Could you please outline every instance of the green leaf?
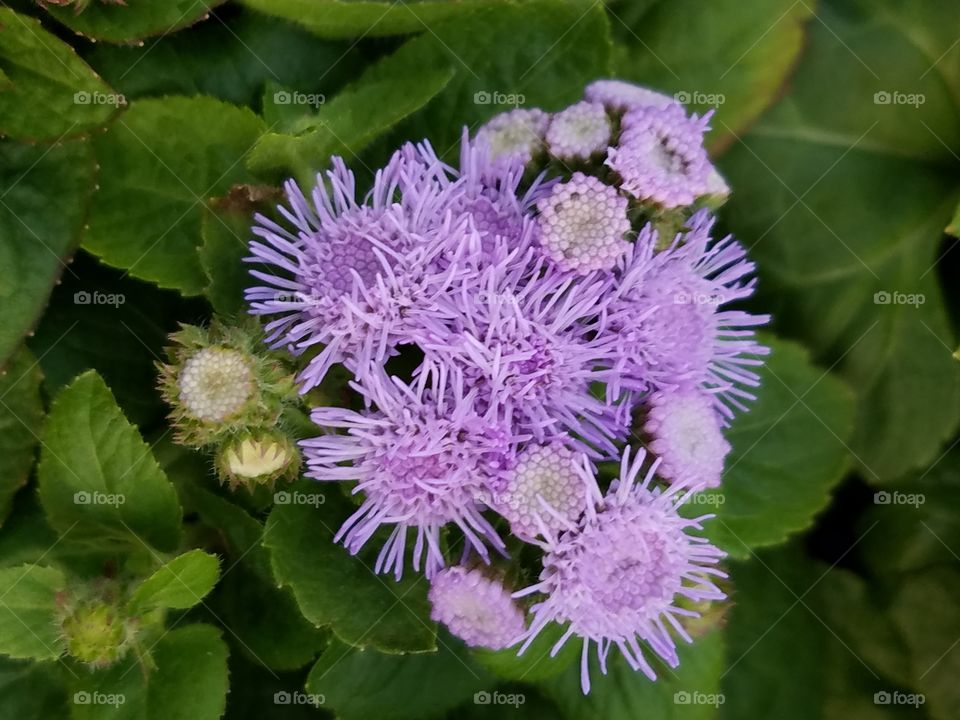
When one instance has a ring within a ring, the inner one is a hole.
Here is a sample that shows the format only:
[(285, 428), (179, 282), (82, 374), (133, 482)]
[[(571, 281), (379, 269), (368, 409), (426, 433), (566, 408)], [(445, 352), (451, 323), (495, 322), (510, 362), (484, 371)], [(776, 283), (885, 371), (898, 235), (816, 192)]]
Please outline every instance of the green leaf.
[(522, 3), (505, 5), (478, 5), (475, 11), (444, 23), (432, 25), (430, 31), (408, 42), (401, 51), (413, 67), (435, 67), (448, 64), (458, 72), (440, 95), (398, 128), (396, 140), (417, 140), (427, 137), (442, 156), (455, 156), (464, 124), (472, 129), (493, 115), (512, 108), (483, 103), (484, 93), (522, 96), (522, 106), (556, 110), (578, 100), (587, 82), (609, 74), (611, 46), (608, 21), (603, 4), (578, 0), (530, 0)]
[[(304, 131), (298, 135), (267, 133), (261, 138), (249, 159), (250, 168), (259, 175), (287, 170), (307, 182), (317, 170), (326, 166), (331, 156), (337, 154), (353, 155), (360, 152), (367, 144), (401, 120), (422, 107), (442, 90), (455, 74), (453, 68), (447, 62), (424, 65), (404, 48), (366, 71), (361, 78), (320, 107), (318, 112), (304, 121)], [(298, 96), (279, 91), (292, 100)]]
[(219, 720), (224, 711), (228, 687), (227, 648), (216, 628), (203, 624), (195, 624), (173, 630), (164, 635), (151, 650), (156, 668), (149, 670), (139, 666), (133, 657), (108, 669), (87, 671), (73, 680), (71, 689), (74, 702), (71, 709), (71, 720)]
[(390, 576), (377, 576), (365, 555), (351, 556), (342, 546), (333, 544), (334, 533), (356, 508), (343, 497), (338, 488), (318, 487), (317, 483), (301, 482), (289, 490), (298, 501), (275, 506), (268, 519), (263, 544), (270, 550), (274, 574), (279, 584), (291, 587), (304, 617), (317, 626), (328, 625), (339, 639), (350, 645), (390, 652), (421, 652), (434, 650), (436, 626), (429, 618), (429, 604), (426, 596), (427, 584), (423, 578), (409, 573), (398, 583)]
[(567, 669), (571, 664), (580, 658), (580, 650), (576, 642), (568, 642), (555, 657), (549, 656), (553, 647), (563, 634), (566, 628), (556, 623), (550, 623), (537, 637), (523, 655), (517, 656), (517, 647), (496, 651), (480, 648), (473, 649), (474, 658), (486, 669), (497, 676), (509, 680), (531, 683), (553, 677)]
[(616, 76), (664, 90), (700, 112), (716, 108), (710, 143), (715, 148), (725, 145), (773, 102), (799, 57), (804, 45), (805, 24), (813, 17), (815, 4), (790, 0), (721, 0), (704, 5), (696, 0), (681, 0), (677, 2), (657, 2), (652, 9), (635, 20), (626, 18), (626, 9), (611, 8), (613, 32), (627, 47), (616, 63)]
[(34, 461), (34, 456), (43, 416), (43, 407), (40, 391), (42, 375), (32, 354), (24, 348), (17, 354), (0, 375), (0, 526), (10, 512), (14, 495), (26, 482)]
[(19, 140), (31, 142), (55, 141), (85, 133), (105, 123), (116, 111), (122, 99), (79, 58), (71, 47), (43, 29), (39, 21), (6, 8), (0, 8), (0, 70), (4, 75), (3, 101), (0, 105), (0, 134)]
[(830, 491), (843, 476), (849, 462), (848, 440), (852, 429), (854, 399), (849, 389), (840, 379), (811, 363), (808, 353), (797, 344), (762, 334), (761, 341), (773, 350), (761, 369), (761, 386), (749, 411), (736, 417), (726, 435), (733, 448), (726, 461), (721, 488), (696, 496), (703, 503), (690, 506), (692, 512), (716, 511), (717, 518), (706, 522), (707, 533), (718, 545), (735, 557), (745, 557), (751, 549), (780, 542), (811, 524), (815, 515), (828, 504)]
[(131, 275), (191, 294), (200, 294), (206, 283), (196, 250), (200, 242), (200, 226), (204, 207), (209, 198), (224, 194), (232, 185), (250, 180), (245, 170), (245, 157), (263, 130), (262, 121), (250, 111), (204, 97), (167, 97), (135, 101), (109, 131), (95, 139), (95, 149), (101, 168), (100, 187), (93, 200), (88, 227), (83, 238), (84, 247), (100, 256), (106, 263), (127, 269)]
[[(48, 148), (27, 146), (0, 141), (0, 236), (0, 299), (5, 313), (0, 327), (0, 366), (5, 364), (42, 313), (52, 288), (65, 267), (65, 260), (73, 251), (79, 239), (86, 204), (93, 187), (95, 168), (89, 143), (81, 141), (59, 144)], [(56, 212), (51, 212), (51, 198), (56, 198)]]
[(322, 37), (335, 38), (344, 38), (356, 36), (380, 36), (421, 32), (440, 21), (461, 15), (476, 7), (506, 5), (502, 0), (463, 0), (455, 3), (415, 0), (401, 4), (382, 0), (240, 0), (248, 7), (296, 22)]
[(261, 576), (253, 565), (245, 559), (234, 565), (225, 576), (215, 598), (216, 611), (238, 639), (239, 646), (256, 662), (274, 670), (295, 670), (311, 662), (327, 645), (329, 633), (318, 629), (304, 619), (290, 590), (276, 588), (274, 582)]
[(149, 95), (209, 95), (240, 105), (257, 106), (265, 81), (277, 82), (307, 92), (333, 93), (367, 61), (360, 49), (343, 42), (326, 41), (285, 21), (242, 9), (232, 8), (229, 14), (218, 14), (217, 20), (202, 23), (183, 31), (163, 36), (141, 47), (97, 44), (87, 56), (88, 62), (130, 101)]
[(954, 212), (952, 219), (945, 229), (945, 232), (956, 237), (960, 237), (960, 205), (958, 205)]
[(202, 244), (199, 250), (201, 264), (208, 279), (205, 294), (217, 312), (223, 317), (242, 313), (245, 307), (244, 290), (250, 283), (249, 265), (242, 260), (248, 255), (250, 230), (255, 212), (269, 212), (280, 200), (280, 195), (275, 189), (262, 186), (243, 185), (234, 187), (226, 197), (216, 199), (204, 214), (201, 228)]
[(907, 645), (908, 653), (903, 659), (918, 690), (926, 696), (926, 710), (933, 720), (949, 720), (955, 717), (960, 694), (956, 679), (960, 669), (960, 653), (956, 652), (956, 640), (960, 633), (960, 610), (956, 602), (960, 587), (960, 572), (954, 566), (935, 568), (905, 577), (893, 601), (890, 612)]
[(24, 565), (19, 567), (0, 569), (0, 649), (0, 653), (16, 659), (57, 659), (62, 653), (64, 648), (55, 621), (56, 594), (65, 586), (65, 579), (62, 573), (57, 569), (35, 565)]
[(677, 648), (680, 660), (679, 667), (671, 671), (661, 666), (658, 681), (652, 681), (630, 668), (615, 647), (611, 649), (607, 675), (601, 674), (595, 656), (591, 659), (591, 693), (583, 696), (580, 683), (580, 663), (570, 666), (567, 671), (540, 686), (556, 703), (565, 719), (578, 720), (585, 718), (603, 718), (607, 720), (630, 720), (641, 717), (651, 717), (659, 720), (688, 719), (705, 720), (715, 714), (716, 707), (724, 702), (720, 689), (720, 680), (724, 665), (724, 645), (721, 632), (715, 630), (687, 645), (681, 639)]
[(181, 531), (181, 512), (175, 491), (137, 431), (124, 417), (108, 388), (95, 372), (87, 372), (58, 394), (51, 408), (43, 434), (43, 446), (38, 472), (40, 498), (49, 520), (55, 528), (72, 539), (93, 541), (100, 546), (134, 550), (145, 550), (144, 543), (163, 552), (174, 551), (179, 543)]
[(175, 558), (164, 565), (137, 587), (130, 599), (128, 606), (129, 611), (134, 614), (141, 614), (158, 608), (187, 609), (199, 603), (213, 588), (220, 576), (219, 561), (217, 557), (200, 550), (192, 550)]
[[(960, 148), (960, 126), (955, 77), (947, 61), (935, 62), (954, 42), (941, 28), (960, 13), (960, 7), (930, 1), (917, 3), (909, 13), (884, 1), (869, 17), (853, 2), (842, 17), (825, 8), (811, 30), (810, 47), (792, 85), (794, 91), (735, 146), (722, 165), (732, 186), (737, 189), (728, 205), (732, 229), (750, 246), (761, 276), (761, 303), (772, 309), (780, 330), (807, 342), (821, 362), (837, 368), (858, 395), (856, 428), (851, 445), (862, 472), (871, 482), (886, 482), (931, 462), (960, 421), (960, 370), (949, 349), (954, 346), (934, 268), (943, 231), (958, 200), (954, 153)], [(924, 96), (922, 105), (907, 104), (911, 95)]]
[(49, 720), (49, 718), (60, 718), (68, 716), (66, 690), (64, 686), (61, 669), (53, 662), (41, 663), (25, 661), (15, 661), (0, 657), (0, 717), (4, 720)]
[(307, 692), (314, 696), (320, 706), (332, 709), (341, 720), (366, 720), (373, 717), (383, 720), (423, 720), (440, 715), (477, 693), (493, 687), (490, 677), (474, 663), (464, 645), (447, 635), (438, 638), (438, 652), (409, 655), (390, 655), (346, 646), (341, 643), (332, 643), (312, 669), (306, 683)]
[(90, 2), (81, 13), (71, 6), (58, 7), (47, 4), (47, 10), (60, 22), (75, 32), (93, 39), (119, 43), (132, 43), (154, 35), (165, 35), (207, 18), (211, 10), (227, 0), (204, 0), (198, 3), (191, 0), (151, 0), (147, 2)]

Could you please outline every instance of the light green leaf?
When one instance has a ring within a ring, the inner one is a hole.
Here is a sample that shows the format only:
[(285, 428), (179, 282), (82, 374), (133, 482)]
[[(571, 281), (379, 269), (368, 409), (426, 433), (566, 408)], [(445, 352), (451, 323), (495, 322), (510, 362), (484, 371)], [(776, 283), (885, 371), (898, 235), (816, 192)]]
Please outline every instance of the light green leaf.
[(117, 111), (122, 99), (79, 58), (71, 47), (44, 29), (38, 20), (15, 12), (8, 8), (0, 8), (0, 70), (4, 75), (3, 99), (0, 103), (0, 134), (19, 140), (31, 142), (55, 141), (85, 133), (106, 122)]
[(35, 565), (25, 565), (0, 570), (0, 653), (16, 659), (32, 659), (41, 660), (58, 658), (64, 649), (55, 620), (56, 596), (64, 587), (66, 582), (62, 573), (57, 569)]
[(108, 388), (97, 374), (91, 371), (82, 375), (58, 394), (52, 405), (43, 434), (43, 446), (38, 472), (40, 498), (51, 525), (74, 540), (88, 540), (103, 548), (109, 547), (137, 551), (145, 550), (144, 543), (160, 551), (171, 552), (178, 546), (181, 532), (181, 512), (175, 491), (137, 431), (124, 417)]
[(187, 609), (199, 603), (212, 590), (220, 575), (218, 558), (200, 550), (192, 550), (175, 558), (163, 566), (136, 588), (128, 604), (129, 611), (134, 614), (141, 614), (158, 608)]
[(761, 303), (773, 310), (778, 329), (810, 344), (820, 361), (835, 367), (849, 381), (858, 397), (856, 428), (851, 447), (866, 479), (885, 483), (932, 461), (960, 419), (960, 368), (950, 354), (954, 345), (934, 267), (943, 230), (957, 201), (957, 179), (952, 168), (960, 141), (955, 73), (943, 78), (948, 62), (933, 62), (951, 46), (943, 30), (928, 23), (940, 13), (939, 28), (960, 11), (955, 5), (926, 0), (907, 12), (886, 2), (869, 5), (873, 20), (853, 2), (842, 17), (825, 8), (812, 28), (809, 49), (792, 85), (794, 91), (743, 138), (722, 163), (734, 192), (729, 206), (731, 228), (750, 246), (761, 276)]
[[(5, 314), (0, 327), (0, 366), (6, 363), (40, 316), (56, 281), (66, 266), (65, 261), (76, 247), (82, 226), (85, 208), (94, 184), (95, 166), (88, 142), (76, 141), (45, 148), (0, 141), (0, 195), (3, 199), (0, 209), (0, 300)], [(51, 198), (56, 198), (56, 212), (51, 212)]]
[(201, 20), (207, 19), (211, 10), (227, 0), (205, 0), (198, 2), (191, 0), (150, 0), (146, 2), (101, 2), (97, 0), (89, 3), (83, 11), (79, 13), (73, 6), (59, 7), (47, 4), (47, 9), (56, 19), (75, 32), (93, 39), (119, 43), (133, 43), (153, 35), (166, 35)]
[(773, 349), (760, 371), (762, 385), (756, 392), (758, 399), (747, 412), (738, 415), (726, 435), (733, 448), (726, 461), (721, 488), (698, 496), (704, 503), (691, 506), (698, 514), (716, 511), (717, 518), (706, 522), (707, 534), (721, 547), (733, 556), (745, 557), (751, 549), (780, 542), (811, 524), (816, 514), (828, 504), (830, 491), (842, 477), (849, 464), (848, 442), (852, 428), (854, 399), (848, 387), (837, 377), (811, 363), (808, 353), (799, 345), (762, 334), (760, 341)]
[(216, 629), (208, 625), (196, 624), (171, 630), (157, 642), (151, 653), (156, 667), (152, 669), (141, 668), (133, 656), (110, 668), (85, 672), (72, 681), (71, 720), (219, 720), (224, 711), (228, 687), (227, 648)]
[(724, 146), (773, 102), (799, 57), (804, 45), (805, 26), (812, 18), (815, 4), (788, 0), (725, 0), (706, 4), (692, 0), (657, 2), (651, 10), (636, 19), (628, 17), (629, 8), (612, 7), (611, 29), (627, 49), (618, 58), (615, 75), (674, 94), (698, 113), (716, 108), (709, 142), (715, 148)]
[(232, 185), (251, 180), (245, 169), (246, 156), (263, 130), (262, 121), (250, 111), (206, 97), (167, 97), (136, 101), (108, 132), (95, 139), (95, 149), (100, 165), (100, 187), (93, 200), (88, 227), (83, 238), (84, 247), (100, 256), (106, 263), (127, 269), (130, 274), (190, 294), (200, 294), (206, 283), (197, 253), (203, 209), (209, 198), (225, 194)]
[(438, 651), (411, 655), (388, 655), (369, 649), (357, 649), (335, 641), (324, 653), (311, 671), (306, 684), (307, 692), (317, 700), (319, 706), (333, 710), (341, 720), (367, 720), (374, 717), (380, 720), (425, 720), (442, 714), (479, 692), (495, 687), (491, 679), (472, 659), (464, 645), (447, 634), (438, 638)]
[(263, 544), (270, 550), (274, 574), (279, 584), (291, 587), (305, 619), (319, 626), (328, 625), (339, 639), (350, 645), (390, 652), (425, 652), (435, 649), (436, 625), (429, 618), (429, 604), (426, 596), (427, 584), (423, 577), (409, 573), (399, 583), (390, 576), (375, 575), (368, 553), (354, 557), (332, 540), (336, 531), (355, 509), (342, 495), (339, 488), (304, 481), (288, 490), (298, 501), (274, 506), (266, 526)]
[(9, 513), (14, 495), (26, 482), (34, 461), (34, 456), (43, 416), (43, 407), (40, 391), (42, 374), (32, 354), (24, 348), (17, 354), (0, 375), (0, 526)]
[(680, 659), (679, 668), (670, 671), (660, 666), (658, 681), (652, 681), (629, 667), (615, 647), (611, 649), (607, 675), (601, 673), (594, 656), (591, 660), (591, 693), (583, 696), (580, 683), (580, 663), (570, 666), (567, 671), (539, 686), (556, 702), (564, 718), (575, 720), (586, 718), (603, 718), (607, 720), (633, 720), (644, 716), (663, 720), (704, 720), (714, 716), (717, 706), (724, 702), (720, 689), (720, 680), (724, 665), (724, 645), (721, 631), (715, 630), (695, 640), (693, 645), (687, 645), (681, 640), (677, 648)]
[[(403, 48), (366, 71), (361, 78), (321, 106), (316, 114), (304, 120), (302, 133), (295, 135), (268, 133), (263, 136), (250, 156), (249, 164), (254, 173), (263, 174), (285, 171), (296, 175), (306, 183), (316, 171), (325, 167), (332, 155), (341, 154), (354, 155), (360, 152), (367, 144), (401, 120), (422, 107), (442, 90), (455, 74), (453, 68), (447, 63), (424, 65), (413, 59), (407, 49)], [(290, 92), (284, 97), (295, 98)]]

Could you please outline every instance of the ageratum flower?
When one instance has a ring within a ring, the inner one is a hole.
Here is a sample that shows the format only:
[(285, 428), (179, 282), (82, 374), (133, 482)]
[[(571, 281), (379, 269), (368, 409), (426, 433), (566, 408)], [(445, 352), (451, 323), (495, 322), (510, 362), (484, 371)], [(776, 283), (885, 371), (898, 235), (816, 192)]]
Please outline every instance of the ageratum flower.
[(609, 390), (612, 397), (619, 396), (621, 387), (639, 392), (673, 389), (682, 386), (697, 386), (713, 396), (724, 418), (732, 417), (733, 409), (745, 410), (744, 402), (755, 398), (745, 387), (759, 386), (759, 376), (751, 369), (762, 364), (761, 357), (770, 351), (756, 341), (754, 328), (769, 321), (770, 316), (723, 308), (725, 304), (752, 296), (755, 288), (754, 264), (747, 259), (745, 249), (730, 236), (714, 242), (710, 234), (715, 218), (703, 209), (690, 218), (687, 231), (679, 234), (668, 248), (657, 253), (658, 234), (648, 225), (641, 231), (629, 257), (621, 265), (622, 278), (618, 298), (609, 304), (604, 329), (616, 337), (617, 359)]
[(710, 488), (719, 486), (725, 458), (730, 450), (730, 445), (722, 434), (721, 419), (710, 396), (695, 388), (683, 388), (677, 390), (653, 393), (646, 401), (648, 411), (644, 431), (652, 438), (647, 447), (660, 458), (658, 473), (662, 478), (686, 485), (700, 485)]
[(482, 570), (456, 566), (441, 570), (432, 579), (428, 596), (432, 606), (431, 619), (444, 624), (453, 635), (461, 639), (469, 646), (500, 650), (509, 647), (525, 630), (524, 614), (501, 581), (488, 577)]
[(531, 161), (536, 153), (543, 148), (544, 137), (549, 121), (548, 114), (538, 109), (524, 109), (519, 108), (496, 115), (477, 131), (476, 140), (487, 147), (492, 160), (524, 165)]
[(625, 238), (631, 227), (627, 214), (627, 200), (614, 188), (593, 177), (577, 172), (566, 182), (554, 185), (550, 194), (538, 201), (539, 244), (545, 254), (561, 268), (581, 274), (587, 274), (596, 270), (611, 270), (630, 248), (630, 244)]
[(619, 80), (598, 80), (587, 86), (585, 90), (585, 97), (588, 101), (602, 103), (610, 112), (621, 113), (633, 107), (648, 107), (663, 108), (677, 103), (673, 97), (639, 86)]
[(501, 246), (471, 281), (455, 293), (438, 300), (435, 308), (416, 319), (424, 329), (418, 342), (425, 353), (423, 369), (450, 375), (476, 396), (476, 405), (508, 425), (542, 442), (561, 433), (569, 434), (574, 445), (595, 457), (616, 456), (615, 440), (625, 438), (628, 429), (623, 407), (592, 395), (591, 384), (609, 382), (615, 356), (616, 337), (598, 332), (594, 324), (610, 293), (612, 276), (603, 273), (581, 279), (552, 266), (534, 248), (509, 250)]
[(314, 408), (311, 419), (324, 429), (345, 430), (346, 434), (328, 434), (302, 441), (308, 466), (307, 476), (320, 481), (358, 481), (353, 491), (364, 496), (361, 506), (341, 527), (334, 538), (355, 555), (382, 526), (393, 528), (374, 565), (377, 572), (393, 570), (398, 580), (402, 575), (408, 531), (414, 531), (413, 568), (419, 570), (422, 563), (429, 578), (445, 565), (439, 530), (448, 523), (458, 526), (469, 546), (488, 562), (487, 544), (502, 553), (505, 544), (482, 514), (481, 501), (511, 465), (516, 441), (509, 427), (476, 414), (473, 394), (439, 376), (423, 372), (412, 386), (387, 376), (381, 368), (367, 368), (353, 386), (372, 407), (361, 412), (335, 407)]
[(622, 456), (620, 476), (603, 498), (594, 480), (585, 492), (587, 507), (583, 518), (550, 537), (544, 545), (543, 569), (537, 583), (514, 594), (518, 597), (539, 593), (546, 596), (530, 608), (533, 618), (519, 652), (523, 653), (546, 626), (554, 621), (568, 628), (552, 650), (555, 655), (573, 635), (582, 639), (581, 684), (585, 695), (590, 689), (589, 659), (592, 645), (604, 674), (610, 649), (616, 646), (631, 667), (656, 680), (656, 675), (644, 652), (652, 652), (672, 668), (679, 664), (674, 637), (692, 640), (679, 619), (700, 617), (684, 603), (721, 600), (726, 596), (713, 581), (727, 576), (715, 566), (725, 554), (702, 538), (687, 532), (700, 529), (705, 516), (692, 519), (682, 518), (677, 510), (696, 488), (681, 490), (677, 484), (662, 492), (651, 485), (657, 463), (650, 466), (641, 482), (636, 482), (646, 456), (641, 449), (630, 462), (629, 449)]
[(552, 116), (545, 137), (549, 153), (562, 160), (588, 160), (591, 155), (607, 150), (611, 137), (611, 122), (602, 104), (597, 102), (579, 102)]
[(606, 164), (620, 176), (622, 189), (640, 201), (655, 203), (665, 208), (673, 208), (692, 204), (697, 198), (709, 192), (712, 167), (703, 144), (703, 140), (712, 111), (701, 117), (694, 115), (688, 116), (681, 105), (673, 103), (662, 107), (637, 107), (627, 110), (622, 119), (622, 130), (616, 146), (609, 149)]
[(446, 170), (432, 154), (427, 155), (408, 145), (401, 149), (376, 176), (372, 190), (363, 201), (358, 200), (354, 175), (338, 157), (325, 180), (320, 175), (309, 202), (292, 179), (284, 185), (289, 206), (278, 208), (290, 226), (290, 230), (259, 214), (252, 232), (263, 240), (252, 242), (250, 262), (271, 265), (271, 274), (255, 268), (251, 274), (266, 284), (245, 291), (253, 314), (278, 316), (265, 325), (269, 342), (299, 354), (320, 344), (322, 350), (312, 358), (300, 377), (302, 393), (321, 382), (332, 363), (344, 362), (353, 369), (371, 363), (382, 363), (400, 343), (409, 342), (412, 330), (405, 319), (410, 312), (448, 291), (457, 278), (459, 259), (478, 243), (467, 218), (455, 218), (449, 208), (459, 187), (448, 180)]

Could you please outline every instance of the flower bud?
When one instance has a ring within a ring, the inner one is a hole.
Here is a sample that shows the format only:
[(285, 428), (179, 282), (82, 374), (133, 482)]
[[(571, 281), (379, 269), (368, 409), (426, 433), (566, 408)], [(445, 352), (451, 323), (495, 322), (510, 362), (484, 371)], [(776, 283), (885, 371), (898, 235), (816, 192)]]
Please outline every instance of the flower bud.
[(272, 489), (276, 481), (281, 478), (292, 480), (297, 476), (301, 462), (300, 455), (295, 445), (289, 438), (273, 433), (264, 433), (239, 437), (224, 444), (219, 451), (217, 459), (217, 469), (222, 482), (228, 483), (233, 490), (242, 486), (252, 491), (256, 486), (265, 486)]

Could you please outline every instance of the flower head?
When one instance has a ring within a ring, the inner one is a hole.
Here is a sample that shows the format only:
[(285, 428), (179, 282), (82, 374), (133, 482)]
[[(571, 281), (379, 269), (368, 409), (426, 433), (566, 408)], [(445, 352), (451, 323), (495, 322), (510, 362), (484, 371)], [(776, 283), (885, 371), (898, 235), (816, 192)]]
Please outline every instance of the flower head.
[(430, 582), (429, 599), (432, 605), (431, 618), (446, 625), (452, 634), (464, 641), (469, 646), (499, 650), (509, 647), (525, 630), (524, 614), (513, 599), (510, 592), (500, 581), (490, 578), (481, 570), (458, 566), (446, 568), (437, 573)]
[(407, 313), (446, 291), (457, 276), (457, 260), (477, 244), (466, 219), (454, 219), (449, 208), (458, 189), (446, 176), (447, 169), (433, 157), (407, 145), (395, 154), (386, 168), (377, 173), (373, 188), (365, 200), (358, 201), (354, 176), (337, 157), (325, 180), (320, 175), (309, 202), (293, 180), (284, 185), (290, 207), (278, 209), (293, 229), (288, 229), (259, 214), (253, 231), (262, 241), (252, 242), (250, 262), (266, 264), (273, 272), (251, 270), (252, 275), (267, 284), (246, 290), (253, 314), (279, 316), (267, 324), (268, 341), (298, 354), (315, 345), (324, 346), (300, 376), (302, 392), (320, 383), (332, 363), (345, 362), (353, 366), (385, 360), (399, 343), (409, 341), (412, 330), (404, 319)]
[(208, 347), (201, 350), (187, 360), (179, 376), (180, 400), (186, 412), (201, 421), (220, 422), (240, 412), (255, 389), (252, 364), (246, 355), (235, 349), (224, 347)]
[(354, 492), (364, 495), (360, 508), (342, 525), (334, 539), (355, 555), (382, 525), (394, 527), (376, 562), (376, 572), (392, 569), (398, 579), (402, 574), (408, 529), (415, 530), (413, 565), (418, 571), (422, 561), (429, 578), (446, 564), (440, 545), (440, 527), (454, 523), (464, 534), (467, 545), (488, 561), (487, 544), (502, 552), (503, 542), (482, 514), (481, 502), (511, 464), (516, 444), (508, 426), (477, 415), (471, 393), (424, 372), (412, 386), (387, 376), (380, 368), (368, 368), (353, 387), (374, 407), (360, 412), (334, 407), (315, 408), (311, 417), (321, 428), (346, 430), (346, 434), (326, 434), (302, 442), (309, 469), (306, 476), (323, 481), (357, 480)]
[(588, 160), (591, 155), (607, 150), (611, 137), (611, 123), (606, 111), (601, 103), (584, 101), (573, 105), (552, 116), (545, 137), (549, 152), (554, 156), (563, 160)]
[(622, 458), (620, 478), (602, 498), (595, 483), (584, 493), (588, 503), (583, 519), (547, 540), (539, 582), (515, 594), (521, 596), (540, 592), (546, 597), (531, 607), (533, 618), (520, 651), (524, 651), (550, 621), (568, 625), (567, 630), (552, 650), (555, 654), (574, 634), (583, 640), (581, 659), (581, 682), (584, 693), (589, 692), (589, 651), (594, 642), (601, 669), (605, 673), (608, 651), (616, 645), (632, 668), (655, 680), (656, 674), (643, 653), (646, 648), (672, 667), (678, 666), (674, 635), (692, 641), (678, 618), (699, 616), (683, 603), (724, 599), (724, 593), (714, 584), (713, 577), (727, 577), (715, 565), (725, 554), (700, 537), (688, 534), (689, 529), (699, 529), (706, 516), (689, 520), (678, 515), (678, 508), (689, 495), (673, 487), (663, 492), (650, 486), (656, 466), (652, 465), (640, 483), (636, 482), (646, 456), (639, 450), (631, 463), (627, 450)]
[(541, 110), (517, 108), (495, 116), (479, 129), (474, 141), (485, 146), (492, 160), (524, 165), (531, 161), (536, 153), (541, 150), (549, 119), (549, 115)]
[(541, 533), (543, 528), (555, 530), (578, 519), (585, 509), (583, 467), (582, 455), (571, 450), (565, 442), (554, 441), (543, 445), (529, 444), (518, 454), (516, 462), (496, 496), (493, 507), (510, 522), (512, 532), (520, 538), (529, 540)]
[(690, 486), (718, 487), (720, 483), (725, 458), (730, 450), (730, 445), (722, 434), (720, 420), (715, 405), (709, 396), (697, 389), (687, 388), (674, 391), (653, 393), (648, 399), (648, 414), (644, 429), (652, 438), (648, 448), (660, 458), (658, 475), (675, 483)]
[(649, 107), (662, 108), (672, 104), (676, 104), (676, 100), (669, 96), (643, 87), (619, 80), (598, 80), (587, 86), (584, 95), (588, 101), (600, 103), (612, 112), (622, 113), (631, 108), (638, 107)]
[(622, 178), (621, 188), (639, 200), (650, 202), (669, 208), (692, 204), (698, 197), (708, 192), (712, 167), (703, 144), (704, 134), (708, 128), (710, 113), (702, 117), (688, 116), (681, 105), (675, 103), (662, 107), (636, 107), (628, 110), (622, 118), (622, 130), (617, 146), (609, 149), (606, 164)]
[(722, 415), (728, 418), (754, 396), (745, 388), (759, 385), (759, 376), (751, 369), (762, 364), (760, 357), (770, 351), (756, 341), (753, 328), (768, 322), (769, 317), (723, 308), (725, 304), (751, 296), (755, 290), (754, 264), (746, 259), (746, 250), (730, 236), (714, 242), (710, 234), (715, 219), (705, 210), (696, 213), (670, 246), (661, 252), (654, 252), (659, 238), (649, 226), (645, 227), (624, 264), (618, 298), (610, 304), (604, 330), (616, 336), (617, 362), (610, 389), (616, 396), (622, 387), (635, 391), (668, 390), (683, 386), (697, 386), (713, 396)]
[(595, 178), (577, 172), (566, 182), (555, 185), (550, 195), (540, 199), (537, 204), (539, 212), (539, 243), (545, 254), (562, 268), (583, 274), (596, 270), (611, 270), (629, 249), (630, 244), (624, 239), (631, 227), (627, 214), (627, 200), (614, 189)]
[(295, 479), (300, 467), (300, 456), (293, 441), (282, 435), (267, 431), (238, 437), (222, 446), (217, 456), (217, 469), (221, 479), (234, 488), (245, 486), (251, 489), (260, 486), (272, 487), (277, 479), (282, 478), (290, 480)]

